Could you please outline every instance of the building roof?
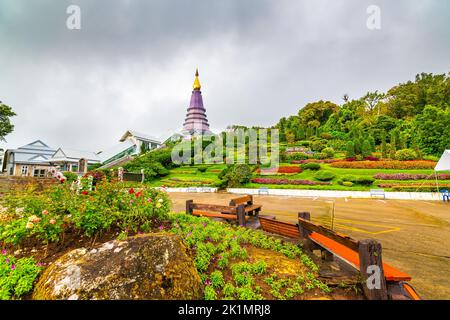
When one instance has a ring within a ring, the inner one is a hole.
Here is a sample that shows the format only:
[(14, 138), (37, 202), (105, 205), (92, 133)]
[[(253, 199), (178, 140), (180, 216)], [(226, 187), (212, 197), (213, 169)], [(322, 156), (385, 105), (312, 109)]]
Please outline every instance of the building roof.
[(97, 155), (102, 163), (125, 151), (134, 146), (135, 146), (133, 142), (129, 140), (125, 140), (125, 141), (115, 145), (112, 147), (98, 153), (97, 154)]
[(52, 148), (40, 140), (36, 140), (21, 147), (14, 149), (7, 150), (8, 154), (14, 153), (14, 163), (23, 163), (38, 164), (46, 161), (51, 158), (51, 156), (55, 153), (55, 149)]
[(70, 162), (78, 161), (83, 158), (87, 160), (92, 163), (98, 163), (100, 162), (100, 158), (95, 152), (78, 150), (74, 149), (64, 148), (59, 148), (53, 155), (49, 161), (50, 162), (57, 162), (61, 161)]
[(139, 140), (151, 142), (159, 144), (161, 144), (161, 141), (160, 141), (154, 137), (132, 130), (127, 130), (120, 140), (122, 142), (126, 140), (129, 135), (133, 136)]

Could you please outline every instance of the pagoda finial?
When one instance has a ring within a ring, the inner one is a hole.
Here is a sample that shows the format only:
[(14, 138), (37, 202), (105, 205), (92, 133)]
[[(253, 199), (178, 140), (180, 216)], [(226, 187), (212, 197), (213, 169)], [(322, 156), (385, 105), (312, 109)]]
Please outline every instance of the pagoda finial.
[(196, 70), (195, 76), (195, 80), (193, 85), (193, 89), (196, 90), (200, 90), (201, 88), (201, 86), (198, 78), (199, 74), (198, 71), (198, 67)]

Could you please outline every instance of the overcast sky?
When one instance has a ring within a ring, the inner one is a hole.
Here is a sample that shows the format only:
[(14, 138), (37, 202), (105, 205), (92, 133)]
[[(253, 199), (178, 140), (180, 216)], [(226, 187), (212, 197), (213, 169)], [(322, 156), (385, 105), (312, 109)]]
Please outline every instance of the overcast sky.
[[(189, 102), (196, 66), (199, 70), (205, 107), (212, 129), (218, 131), (231, 124), (271, 126), (281, 117), (294, 114), (307, 103), (323, 99), (341, 103), (342, 94), (348, 93), (351, 98), (358, 98), (368, 91), (385, 90), (398, 83), (413, 79), (420, 72), (445, 73), (450, 72), (450, 0), (369, 0), (300, 1), (296, 0), (77, 0), (0, 0), (0, 100), (12, 107), (18, 116), (13, 118), (15, 130), (0, 147), (15, 148), (39, 138), (56, 149), (60, 146), (85, 150), (98, 151), (115, 144), (128, 128), (158, 137), (163, 137), (181, 128)], [(81, 7), (81, 30), (70, 30), (66, 28), (67, 8), (71, 3)], [(368, 5), (377, 4), (381, 10), (381, 30), (369, 30), (366, 25)]]

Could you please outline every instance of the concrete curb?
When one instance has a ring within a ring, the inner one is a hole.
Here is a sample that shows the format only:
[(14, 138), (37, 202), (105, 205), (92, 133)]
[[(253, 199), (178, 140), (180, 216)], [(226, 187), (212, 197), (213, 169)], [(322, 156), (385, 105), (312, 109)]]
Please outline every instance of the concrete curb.
[[(263, 191), (262, 195), (292, 196), (295, 197), (314, 197), (337, 198), (376, 198), (371, 196), (369, 191), (349, 191), (327, 190), (315, 190), (293, 189), (268, 189)], [(385, 192), (385, 199), (406, 200), (416, 200), (441, 201), (440, 195), (438, 193), (424, 192)], [(226, 192), (238, 194), (246, 194), (259, 195), (259, 189), (239, 188), (228, 188)], [(381, 199), (381, 197), (376, 197)]]

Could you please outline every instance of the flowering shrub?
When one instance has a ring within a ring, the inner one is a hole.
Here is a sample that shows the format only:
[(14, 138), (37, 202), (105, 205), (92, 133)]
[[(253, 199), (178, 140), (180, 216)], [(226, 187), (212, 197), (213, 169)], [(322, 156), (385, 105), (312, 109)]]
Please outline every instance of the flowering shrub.
[(450, 189), (450, 185), (439, 185), (437, 188), (436, 184), (405, 184), (397, 183), (399, 184), (393, 183), (381, 183), (377, 185), (381, 188), (389, 188), (393, 191), (414, 192), (437, 192), (438, 188), (440, 190), (448, 190)]
[(301, 168), (297, 166), (281, 166), (277, 168), (264, 168), (258, 169), (257, 173), (264, 174), (278, 174), (276, 173), (283, 174), (294, 174), (299, 173), (301, 172)]
[(262, 184), (266, 184), (287, 185), (329, 185), (332, 183), (328, 182), (320, 182), (308, 180), (293, 180), (278, 178), (255, 178), (250, 181), (253, 183)]
[(7, 208), (4, 214), (7, 218), (0, 220), (0, 241), (17, 245), (21, 243), (28, 238), (34, 238), (46, 243), (59, 241), (64, 233), (74, 229), (89, 236), (105, 231), (111, 227), (115, 227), (125, 232), (149, 231), (154, 224), (159, 224), (160, 220), (167, 219), (171, 204), (166, 194), (155, 189), (123, 189), (121, 183), (100, 182), (96, 190), (89, 192), (85, 190), (79, 194), (69, 189), (68, 185), (61, 185), (37, 194), (34, 190), (23, 193), (9, 195), (2, 199), (1, 207)]
[(432, 161), (426, 161), (422, 160), (414, 161), (397, 161), (357, 161), (353, 162), (347, 161), (342, 161), (334, 162), (330, 164), (332, 167), (341, 168), (364, 169), (398, 169), (402, 170), (411, 169), (434, 169), (436, 163)]
[(331, 163), (336, 162), (341, 160), (331, 159), (308, 159), (306, 160), (295, 160), (291, 161), (291, 164), (296, 164), (313, 163)]
[(364, 158), (364, 160), (369, 161), (379, 161), (379, 158), (372, 156), (368, 156)]
[(18, 299), (25, 294), (31, 291), (34, 282), (42, 268), (40, 264), (37, 264), (33, 258), (22, 258), (18, 259), (11, 255), (7, 254), (6, 250), (3, 250), (0, 254), (0, 300)]
[[(427, 179), (431, 180), (435, 179), (435, 175), (419, 174), (414, 174), (402, 173), (390, 174), (378, 173), (372, 177), (376, 178), (374, 179), (381, 180), (427, 180)], [(450, 180), (450, 174), (437, 174), (436, 176), (438, 180)]]

